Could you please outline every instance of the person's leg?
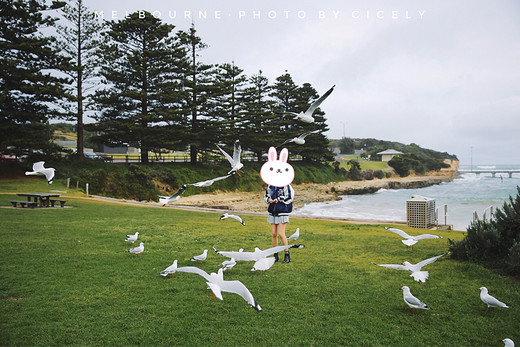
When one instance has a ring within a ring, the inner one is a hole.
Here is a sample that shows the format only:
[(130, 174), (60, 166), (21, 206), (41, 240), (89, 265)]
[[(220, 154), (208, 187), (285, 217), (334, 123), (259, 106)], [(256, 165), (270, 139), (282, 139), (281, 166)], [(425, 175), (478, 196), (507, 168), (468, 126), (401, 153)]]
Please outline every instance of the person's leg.
[[(272, 232), (272, 243), (273, 247), (277, 246), (278, 244), (278, 225), (276, 224), (271, 224)], [(277, 262), (279, 260), (278, 253), (274, 253), (275, 262)]]
[[(281, 240), (283, 245), (288, 245), (288, 241), (286, 235), (285, 236), (286, 223), (284, 223), (278, 225), (278, 234)], [(285, 251), (285, 255), (283, 263), (287, 263), (290, 262), (290, 256), (288, 248), (283, 251)]]
[(272, 246), (274, 247), (278, 245), (278, 231), (277, 224), (271, 224), (272, 234)]
[[(278, 224), (277, 231), (278, 236), (279, 236), (282, 243), (282, 245), (288, 245), (288, 241), (286, 235), (285, 236), (286, 223), (281, 223), (283, 224)], [(288, 251), (288, 249), (285, 249), (285, 251)]]

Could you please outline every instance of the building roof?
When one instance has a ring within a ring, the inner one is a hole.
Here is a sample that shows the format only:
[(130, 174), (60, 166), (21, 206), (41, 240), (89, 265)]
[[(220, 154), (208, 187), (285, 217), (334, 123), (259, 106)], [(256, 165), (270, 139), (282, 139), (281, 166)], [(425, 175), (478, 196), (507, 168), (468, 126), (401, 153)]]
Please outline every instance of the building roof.
[(378, 155), (382, 155), (386, 154), (391, 155), (399, 155), (403, 154), (402, 152), (391, 149), (390, 149), (377, 153)]

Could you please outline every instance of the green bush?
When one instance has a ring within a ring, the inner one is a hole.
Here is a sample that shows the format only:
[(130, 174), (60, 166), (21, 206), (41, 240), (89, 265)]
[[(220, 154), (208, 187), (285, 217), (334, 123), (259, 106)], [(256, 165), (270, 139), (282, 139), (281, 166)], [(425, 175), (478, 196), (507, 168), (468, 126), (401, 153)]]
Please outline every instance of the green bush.
[(502, 209), (497, 209), (492, 220), (488, 222), (480, 221), (472, 222), (467, 229), (467, 234), (465, 238), (457, 243), (450, 240), (450, 249), (453, 258), (485, 264), (498, 269), (508, 274), (520, 274), (520, 187), (517, 187), (517, 194), (516, 198), (510, 197), (509, 202), (505, 202)]
[(381, 170), (375, 170), (374, 173), (374, 177), (379, 178), (377, 179), (381, 179), (385, 177), (385, 173)]

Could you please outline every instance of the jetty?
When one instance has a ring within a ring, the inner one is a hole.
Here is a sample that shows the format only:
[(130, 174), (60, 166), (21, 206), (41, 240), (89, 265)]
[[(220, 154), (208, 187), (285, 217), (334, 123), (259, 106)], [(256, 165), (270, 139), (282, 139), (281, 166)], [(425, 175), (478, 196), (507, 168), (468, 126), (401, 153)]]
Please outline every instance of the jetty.
[(479, 169), (463, 170), (459, 169), (458, 172), (459, 174), (470, 173), (474, 173), (477, 175), (489, 173), (493, 176), (491, 177), (496, 177), (496, 173), (501, 173), (508, 174), (509, 178), (512, 178), (512, 174), (515, 173), (519, 173), (520, 175), (520, 169), (499, 169), (496, 168), (492, 169)]

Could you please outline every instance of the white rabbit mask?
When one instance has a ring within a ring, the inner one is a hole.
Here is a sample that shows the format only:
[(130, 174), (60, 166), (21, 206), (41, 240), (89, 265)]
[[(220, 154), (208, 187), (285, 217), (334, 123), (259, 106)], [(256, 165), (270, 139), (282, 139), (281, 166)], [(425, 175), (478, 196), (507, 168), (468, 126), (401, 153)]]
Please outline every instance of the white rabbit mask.
[(295, 175), (293, 167), (287, 163), (288, 157), (288, 152), (287, 148), (283, 148), (280, 153), (280, 157), (277, 161), (277, 153), (275, 147), (270, 147), (268, 153), (268, 161), (261, 166), (260, 175), (263, 181), (269, 185), (279, 187), (283, 187), (289, 185), (293, 180)]

